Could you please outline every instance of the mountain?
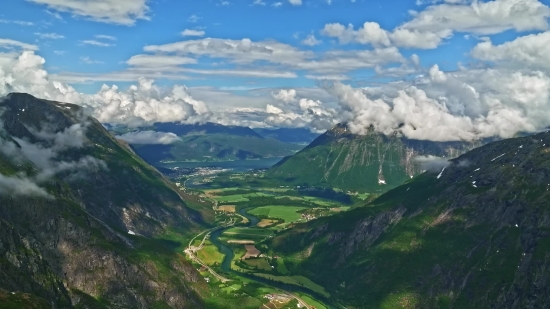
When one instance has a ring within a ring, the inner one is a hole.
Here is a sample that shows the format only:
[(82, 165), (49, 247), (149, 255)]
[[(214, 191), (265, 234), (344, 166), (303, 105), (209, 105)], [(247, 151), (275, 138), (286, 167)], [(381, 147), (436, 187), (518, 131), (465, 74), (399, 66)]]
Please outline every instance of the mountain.
[(416, 156), (423, 155), (454, 157), (478, 145), (474, 143), (456, 142), (436, 142), (411, 140), (396, 136), (386, 136), (372, 130), (365, 135), (352, 134), (345, 124), (339, 124), (316, 139), (312, 143), (296, 154), (285, 158), (269, 170), (266, 176), (278, 182), (293, 185), (331, 187), (348, 190), (359, 190), (373, 192), (383, 191), (398, 186), (408, 179), (420, 172), (420, 166), (413, 161)]
[[(162, 161), (221, 161), (255, 159), (270, 157), (283, 157), (294, 153), (303, 147), (301, 146), (282, 142), (273, 138), (264, 138), (253, 130), (247, 127), (231, 126), (225, 126), (218, 124), (211, 123), (188, 125), (190, 124), (166, 123), (158, 123), (153, 126), (154, 132), (163, 132), (175, 134), (179, 139), (169, 144), (136, 144), (129, 140), (137, 154), (150, 163), (156, 163)], [(119, 137), (124, 138), (125, 134)]]
[(198, 308), (205, 307), (200, 295), (209, 288), (194, 267), (185, 260), (179, 247), (185, 246), (187, 237), (202, 228), (200, 214), (187, 207), (173, 186), (158, 172), (133, 153), (127, 145), (118, 141), (96, 120), (85, 115), (79, 106), (37, 99), (29, 94), (14, 93), (0, 99), (0, 302), (14, 303), (13, 308), (20, 308), (27, 301), (36, 305), (24, 308)]
[(335, 298), (353, 308), (546, 308), (550, 302), (550, 206), (550, 133), (540, 133), (532, 136), (493, 142), (468, 152), (453, 160), (445, 169), (419, 175), (406, 183), (384, 194), (370, 204), (330, 218), (325, 218), (298, 225), (273, 239), (271, 245), (276, 253), (284, 257), (292, 273), (304, 275), (329, 289)]
[(321, 134), (313, 133), (308, 129), (304, 128), (281, 128), (273, 129), (257, 128), (253, 130), (265, 138), (274, 138), (278, 140), (283, 142), (288, 143), (309, 144)]

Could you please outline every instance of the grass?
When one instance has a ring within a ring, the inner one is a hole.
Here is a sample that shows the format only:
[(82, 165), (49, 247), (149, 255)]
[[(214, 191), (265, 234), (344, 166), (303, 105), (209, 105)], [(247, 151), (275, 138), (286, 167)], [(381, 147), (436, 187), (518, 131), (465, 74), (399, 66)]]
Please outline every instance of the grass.
[(268, 271), (272, 271), (272, 268), (265, 258), (250, 258), (250, 259), (243, 260), (246, 264), (257, 269), (257, 270)]
[(284, 275), (288, 275), (290, 273), (284, 262), (283, 258), (279, 257), (280, 258), (276, 259), (277, 265), (276, 270), (280, 273)]
[(270, 280), (284, 283), (293, 285), (300, 286), (307, 288), (317, 293), (326, 297), (330, 297), (330, 295), (323, 287), (319, 285), (307, 278), (302, 276), (278, 276), (267, 274), (258, 273), (254, 273), (254, 275)]
[(324, 305), (308, 295), (303, 293), (297, 293), (305, 302), (311, 306), (315, 307), (317, 309), (328, 309), (328, 308), (324, 306)]
[(209, 241), (207, 240), (204, 245), (204, 246), (201, 250), (197, 252), (197, 256), (206, 264), (210, 266), (217, 264), (218, 265), (222, 263), (224, 256), (224, 255), (220, 253), (216, 247)]
[(284, 220), (286, 222), (293, 222), (298, 220), (301, 218), (301, 214), (297, 212), (304, 209), (308, 209), (306, 207), (286, 206), (263, 206), (250, 210), (249, 213), (256, 216), (275, 218)]
[(214, 198), (220, 203), (232, 203), (245, 202), (250, 200), (242, 194), (235, 194), (237, 195), (219, 196), (215, 196)]
[(268, 229), (256, 228), (247, 228), (233, 227), (223, 232), (220, 238), (225, 241), (230, 240), (251, 240), (255, 241), (262, 240), (268, 236), (272, 234), (272, 231)]

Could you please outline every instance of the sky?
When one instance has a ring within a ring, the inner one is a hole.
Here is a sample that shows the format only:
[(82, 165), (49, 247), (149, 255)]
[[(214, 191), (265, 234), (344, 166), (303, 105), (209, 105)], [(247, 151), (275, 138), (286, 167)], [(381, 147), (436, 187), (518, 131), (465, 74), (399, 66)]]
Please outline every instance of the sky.
[(386, 134), (397, 132), (410, 138), (440, 141), (477, 139), (491, 136), (510, 137), (519, 131), (535, 132), (550, 126), (550, 1), (526, 0), (501, 0), (487, 1), (453, 0), (224, 0), (187, 1), (174, 0), (12, 0), (4, 3), (0, 18), (0, 96), (14, 91), (28, 92), (38, 97), (80, 104), (87, 107), (102, 122), (139, 127), (158, 121), (206, 122), (257, 127), (302, 127), (321, 132), (340, 122), (347, 122), (354, 133), (365, 134), (369, 127)]

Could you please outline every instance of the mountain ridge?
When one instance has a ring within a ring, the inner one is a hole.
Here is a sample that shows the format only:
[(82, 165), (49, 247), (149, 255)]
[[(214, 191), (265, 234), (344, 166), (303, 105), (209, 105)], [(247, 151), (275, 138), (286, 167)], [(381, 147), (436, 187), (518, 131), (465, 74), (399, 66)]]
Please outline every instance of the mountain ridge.
[(547, 273), (550, 267), (550, 211), (546, 202), (550, 195), (550, 133), (540, 133), (533, 136), (496, 141), (472, 150), (452, 160), (446, 167), (419, 175), (368, 204), (346, 213), (301, 224), (274, 238), (271, 243), (274, 253), (284, 256), (290, 270), (295, 274), (304, 275), (322, 285), (352, 308), (542, 308), (549, 302), (550, 288)]
[(317, 138), (303, 149), (294, 155), (284, 159), (270, 169), (266, 175), (270, 178), (282, 183), (304, 186), (317, 186), (334, 187), (347, 190), (364, 190), (372, 192), (381, 192), (399, 185), (422, 170), (414, 161), (414, 158), (420, 155), (430, 155), (444, 157), (453, 157), (467, 150), (479, 145), (479, 143), (453, 142), (438, 142), (410, 140), (396, 135), (388, 136), (370, 130), (367, 135), (359, 135), (351, 133), (345, 124), (339, 124)]
[(0, 289), (31, 294), (46, 301), (56, 308), (129, 308), (150, 308), (156, 306), (204, 308), (204, 303), (200, 294), (209, 289), (200, 275), (183, 256), (164, 244), (165, 237), (182, 239), (201, 228), (202, 220), (200, 213), (188, 207), (174, 188), (162, 175), (110, 135), (98, 121), (85, 115), (79, 106), (38, 99), (28, 94), (14, 93), (0, 99), (0, 144)]

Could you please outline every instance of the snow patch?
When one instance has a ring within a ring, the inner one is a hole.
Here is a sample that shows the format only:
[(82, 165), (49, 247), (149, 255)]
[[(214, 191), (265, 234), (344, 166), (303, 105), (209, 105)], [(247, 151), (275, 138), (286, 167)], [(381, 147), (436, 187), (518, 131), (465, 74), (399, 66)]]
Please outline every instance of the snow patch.
[(381, 179), (378, 179), (378, 184), (386, 184), (386, 181)]
[(441, 176), (442, 176), (443, 172), (444, 171), (446, 167), (443, 167), (443, 168), (437, 177), (438, 180)]
[(504, 153), (492, 159), (491, 162), (492, 162), (501, 157), (505, 155), (507, 153)]
[(136, 233), (130, 230), (129, 229), (128, 234), (132, 235), (136, 235)]
[(474, 172), (477, 171), (481, 170), (479, 169), (481, 168), (478, 168), (474, 170)]

